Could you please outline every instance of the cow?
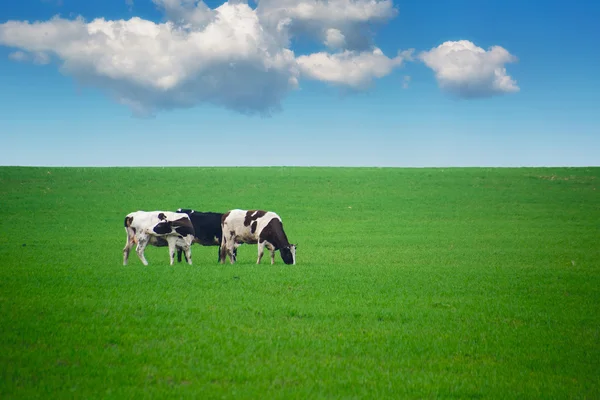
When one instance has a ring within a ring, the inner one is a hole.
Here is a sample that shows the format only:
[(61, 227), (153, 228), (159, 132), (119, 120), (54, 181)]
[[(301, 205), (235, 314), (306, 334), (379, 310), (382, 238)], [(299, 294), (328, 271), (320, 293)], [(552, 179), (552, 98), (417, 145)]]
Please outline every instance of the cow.
[(274, 264), (274, 258), (276, 249), (280, 251), (280, 255), (285, 264), (294, 265), (296, 260), (296, 245), (290, 244), (284, 231), (281, 219), (276, 213), (270, 211), (256, 210), (248, 210), (234, 209), (224, 214), (222, 218), (222, 225), (223, 237), (220, 248), (220, 255), (219, 260), (222, 265), (229, 254), (230, 263), (234, 264), (236, 260), (236, 256), (235, 249), (243, 243), (252, 244), (258, 244), (258, 255), (257, 264), (259, 264), (263, 255), (265, 245), (271, 253), (271, 264)]
[[(222, 239), (222, 229), (221, 222), (223, 214), (214, 212), (202, 212), (191, 209), (178, 208), (177, 213), (184, 213), (188, 215), (195, 231), (193, 243), (197, 243), (203, 246), (220, 246)], [(182, 262), (182, 248), (177, 247), (177, 254), (178, 262)], [(236, 251), (234, 249), (234, 256), (236, 255)], [(217, 249), (219, 254), (221, 252)]]
[(194, 238), (194, 228), (188, 215), (184, 213), (176, 213), (168, 211), (137, 211), (128, 214), (125, 218), (124, 224), (127, 235), (127, 241), (123, 251), (124, 256), (123, 261), (123, 265), (127, 265), (129, 254), (133, 244), (137, 243), (136, 252), (144, 265), (149, 265), (144, 255), (145, 248), (149, 244), (159, 247), (168, 246), (170, 257), (170, 265), (173, 265), (175, 249), (180, 247), (185, 252), (188, 263), (192, 265), (191, 252), (191, 245)]

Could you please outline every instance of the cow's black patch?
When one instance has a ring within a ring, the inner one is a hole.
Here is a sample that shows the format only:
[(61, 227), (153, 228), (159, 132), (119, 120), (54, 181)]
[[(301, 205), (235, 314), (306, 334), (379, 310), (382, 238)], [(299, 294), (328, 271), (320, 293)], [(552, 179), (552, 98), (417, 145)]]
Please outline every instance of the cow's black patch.
[(255, 222), (252, 222), (251, 229), (251, 233), (255, 234), (257, 227), (257, 221), (253, 221)]
[(188, 214), (194, 229), (194, 234), (195, 238), (194, 242), (206, 246), (220, 245), (222, 238), (222, 227), (221, 225), (223, 214), (212, 212), (201, 212), (190, 209), (179, 209), (184, 213)]
[(193, 231), (188, 228), (190, 227), (176, 227), (175, 230), (180, 236), (181, 237), (189, 235), (193, 235)]
[(289, 243), (281, 222), (278, 218), (272, 218), (269, 222), (264, 228), (261, 232), (259, 236), (259, 241), (267, 241), (272, 244), (275, 248), (275, 250), (286, 247), (289, 247)]
[(155, 236), (151, 236), (150, 243), (155, 246), (158, 247), (164, 247), (168, 246), (168, 242), (164, 238)]
[[(176, 212), (184, 213), (188, 215), (191, 221), (194, 231), (194, 239), (193, 243), (197, 243), (203, 246), (220, 246), (223, 234), (222, 229), (222, 225), (226, 218), (229, 216), (230, 212), (223, 213), (211, 212), (203, 212), (192, 209), (180, 208)], [(181, 261), (182, 257), (182, 250), (178, 248), (178, 261)], [(235, 254), (237, 249), (235, 249), (233, 254)]]
[(124, 223), (124, 227), (130, 227), (131, 224), (133, 220), (133, 217), (125, 217)]
[(183, 236), (191, 235), (193, 236), (195, 234), (193, 226), (189, 218), (180, 218), (180, 219), (173, 221), (172, 220), (172, 225), (176, 232), (179, 234)]
[(153, 231), (158, 234), (167, 234), (172, 232), (171, 222), (167, 221), (165, 221), (157, 224), (153, 227)]
[(284, 247), (280, 249), (280, 254), (284, 263), (289, 265), (292, 264), (293, 264), (294, 260), (293, 259), (293, 255), (289, 246), (288, 247)]
[(262, 242), (266, 241), (272, 244), (275, 250), (280, 250), (281, 257), (285, 264), (294, 264), (294, 258), (292, 253), (291, 246), (285, 233), (283, 227), (281, 220), (273, 217), (261, 232), (259, 236), (259, 241)]
[(162, 221), (166, 220), (167, 218), (165, 214), (161, 212), (161, 213), (158, 214), (158, 219)]
[(250, 210), (246, 212), (246, 213), (244, 221), (244, 226), (250, 226), (251, 223), (262, 217), (266, 214), (266, 211), (260, 210)]
[[(191, 209), (179, 208), (176, 212), (184, 213), (189, 216), (194, 230), (194, 239), (193, 243), (197, 243), (204, 246), (217, 246), (221, 244), (222, 236), (222, 221), (226, 215), (214, 212), (202, 212)], [(182, 259), (182, 250), (178, 248), (177, 256), (179, 263)]]

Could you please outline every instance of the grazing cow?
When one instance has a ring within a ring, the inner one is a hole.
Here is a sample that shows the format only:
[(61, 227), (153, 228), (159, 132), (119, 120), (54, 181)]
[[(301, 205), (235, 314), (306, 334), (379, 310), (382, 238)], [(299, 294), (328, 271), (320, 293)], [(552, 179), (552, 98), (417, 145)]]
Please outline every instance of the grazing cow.
[(254, 244), (258, 244), (258, 255), (257, 264), (259, 264), (263, 254), (265, 245), (270, 250), (271, 256), (271, 264), (274, 264), (274, 256), (276, 250), (280, 250), (281, 257), (285, 264), (295, 264), (296, 245), (290, 244), (284, 231), (281, 219), (276, 213), (268, 211), (258, 210), (244, 210), (236, 209), (230, 211), (223, 215), (222, 222), (223, 239), (220, 248), (220, 263), (224, 263), (227, 254), (228, 254), (232, 265), (236, 260), (235, 248), (243, 243)]
[(169, 246), (170, 262), (173, 266), (175, 249), (180, 248), (185, 251), (188, 262), (191, 266), (191, 245), (194, 238), (194, 231), (193, 226), (188, 215), (184, 213), (175, 213), (167, 211), (139, 211), (128, 214), (125, 218), (124, 224), (127, 235), (127, 241), (123, 251), (124, 255), (123, 264), (127, 265), (129, 254), (132, 246), (137, 242), (136, 252), (144, 265), (149, 265), (144, 255), (145, 248), (149, 244), (159, 247), (165, 246)]
[[(222, 239), (222, 229), (221, 222), (223, 214), (214, 212), (201, 212), (191, 209), (184, 209), (180, 208), (176, 211), (179, 213), (184, 213), (188, 215), (195, 231), (193, 243), (197, 243), (203, 246), (220, 246)], [(179, 246), (177, 249), (177, 254), (178, 262), (182, 262), (182, 250)], [(236, 253), (234, 249), (234, 257)]]

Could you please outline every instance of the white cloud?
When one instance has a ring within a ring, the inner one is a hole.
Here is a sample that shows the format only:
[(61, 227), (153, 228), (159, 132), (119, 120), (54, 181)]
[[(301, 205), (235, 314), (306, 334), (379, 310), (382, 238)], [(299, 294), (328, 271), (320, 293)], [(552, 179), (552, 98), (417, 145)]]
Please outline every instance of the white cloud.
[(153, 113), (161, 109), (192, 106), (206, 101), (243, 112), (269, 112), (278, 109), (281, 99), (298, 84), (298, 68), (292, 51), (276, 46), (274, 41), (263, 31), (253, 10), (246, 4), (231, 5), (226, 3), (215, 10), (214, 20), (200, 31), (181, 28), (170, 22), (159, 24), (138, 18), (114, 21), (99, 19), (86, 23), (83, 19), (69, 20), (54, 18), (49, 21), (32, 23), (11, 21), (0, 25), (0, 43), (32, 52), (52, 53), (62, 61), (61, 70), (85, 83), (106, 89), (119, 101), (140, 113)]
[(20, 62), (29, 61), (29, 55), (26, 53), (22, 51), (15, 51), (17, 52), (13, 52), (8, 55), (9, 59)]
[(383, 54), (380, 49), (376, 48), (370, 52), (359, 52), (347, 50), (339, 53), (333, 54), (324, 52), (298, 57), (298, 61), (302, 75), (308, 78), (322, 81), (336, 85), (348, 86), (355, 89), (365, 89), (372, 83), (373, 78), (380, 78), (389, 74), (396, 67), (400, 66), (405, 58), (411, 52), (399, 53), (395, 58), (389, 58)]
[(402, 87), (403, 89), (407, 89), (409, 86), (410, 80), (411, 82), (411, 77), (407, 75), (406, 74), (403, 78)]
[(434, 71), (439, 85), (443, 89), (457, 96), (467, 98), (486, 97), (506, 93), (513, 93), (519, 91), (516, 81), (507, 75), (505, 64), (518, 61), (516, 57), (500, 46), (493, 46), (486, 51), (467, 40), (448, 41), (435, 48), (420, 54), (419, 58), (430, 68)]
[[(296, 87), (302, 70), (304, 76), (354, 88), (366, 88), (373, 79), (384, 76), (401, 63), (401, 57), (390, 59), (378, 49), (366, 51), (343, 50), (348, 44), (348, 37), (354, 42), (363, 34), (361, 25), (384, 21), (396, 15), (391, 0), (331, 0), (327, 2), (312, 0), (261, 0), (256, 10), (242, 0), (232, 0), (214, 9), (197, 0), (152, 0), (165, 14), (167, 22), (157, 23), (135, 17), (128, 20), (107, 20), (100, 18), (87, 22), (81, 17), (71, 20), (56, 17), (44, 22), (10, 21), (0, 24), (0, 44), (18, 49), (11, 57), (15, 60), (47, 63), (52, 59), (59, 63), (61, 71), (82, 83), (102, 88), (118, 101), (140, 114), (152, 114), (163, 109), (189, 107), (206, 102), (243, 112), (268, 114), (280, 107), (281, 100)], [(289, 37), (313, 25), (318, 27), (319, 38), (341, 52), (335, 54), (319, 53), (296, 58), (287, 41)], [(126, 4), (133, 6), (133, 0), (126, 0)]]
[(9, 59), (20, 62), (32, 62), (35, 64), (42, 65), (50, 63), (50, 57), (46, 53), (40, 52), (30, 52), (17, 51), (9, 54)]
[[(242, 112), (268, 114), (280, 108), (281, 100), (298, 86), (301, 77), (358, 90), (368, 89), (375, 79), (384, 77), (407, 61), (413, 60), (412, 50), (401, 52), (390, 59), (373, 42), (372, 28), (393, 18), (397, 13), (391, 0), (258, 0), (258, 5), (254, 10), (243, 0), (231, 0), (213, 10), (200, 0), (151, 0), (164, 13), (166, 21), (158, 23), (136, 17), (126, 20), (107, 20), (99, 18), (93, 20), (54, 18), (43, 22), (11, 21), (0, 23), (0, 44), (16, 49), (8, 57), (14, 61), (41, 64), (56, 62), (63, 74), (74, 77), (78, 82), (98, 87), (138, 114), (153, 114), (161, 110), (193, 106), (203, 103), (209, 103)], [(462, 96), (478, 96), (519, 90), (516, 84), (506, 73), (503, 65), (516, 59), (501, 47), (493, 47), (487, 52), (466, 41), (445, 43), (418, 56), (424, 63), (434, 70), (441, 87)], [(329, 50), (297, 57), (291, 49), (292, 38), (302, 36), (315, 40)], [(124, 0), (128, 6), (133, 6), (134, 0)], [(401, 86), (406, 87), (410, 81), (405, 78)]]
[[(178, 24), (198, 29), (199, 28), (203, 28), (212, 21), (219, 11), (210, 9), (203, 1), (189, 0), (152, 0), (157, 6), (163, 10), (168, 20)], [(232, 1), (229, 5), (234, 5)]]
[(372, 34), (369, 28), (375, 25), (384, 23), (397, 16), (397, 10), (393, 5), (393, 0), (330, 0), (326, 1), (318, 0), (258, 0), (257, 12), (262, 23), (265, 28), (278, 35), (283, 44), (287, 45), (292, 36), (309, 36), (327, 44), (335, 28), (335, 35), (344, 37), (344, 48), (352, 50), (366, 50), (372, 46)]
[(345, 37), (340, 30), (333, 28), (329, 28), (326, 32), (326, 36), (324, 44), (328, 47), (333, 49), (337, 49), (345, 47)]

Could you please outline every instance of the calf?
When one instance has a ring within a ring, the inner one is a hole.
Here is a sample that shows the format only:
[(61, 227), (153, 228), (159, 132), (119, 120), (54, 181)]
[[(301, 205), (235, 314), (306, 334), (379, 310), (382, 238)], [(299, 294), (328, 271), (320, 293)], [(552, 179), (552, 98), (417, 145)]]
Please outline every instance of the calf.
[[(191, 209), (185, 209), (179, 208), (176, 212), (188, 214), (195, 232), (193, 243), (197, 243), (203, 246), (220, 246), (222, 239), (222, 229), (221, 222), (223, 215), (222, 213), (210, 212), (201, 212)], [(178, 247), (177, 250), (178, 263), (182, 261), (182, 249)], [(236, 253), (234, 249), (234, 257)]]
[(270, 250), (271, 256), (271, 264), (274, 264), (274, 256), (276, 250), (280, 250), (281, 257), (285, 264), (295, 264), (296, 245), (290, 244), (284, 231), (281, 219), (276, 213), (268, 211), (258, 210), (242, 210), (236, 209), (230, 211), (223, 215), (222, 220), (222, 225), (223, 237), (220, 248), (220, 255), (219, 259), (220, 263), (224, 263), (227, 253), (232, 265), (236, 260), (235, 248), (243, 243), (254, 244), (258, 244), (258, 255), (257, 264), (259, 264), (263, 255), (265, 245)]
[(144, 265), (149, 265), (144, 255), (145, 248), (149, 244), (159, 247), (165, 246), (169, 246), (170, 262), (173, 266), (175, 249), (180, 248), (184, 250), (189, 264), (192, 265), (191, 256), (191, 245), (194, 238), (194, 229), (192, 224), (188, 215), (184, 213), (175, 213), (167, 211), (138, 211), (128, 214), (125, 218), (124, 224), (127, 235), (127, 241), (123, 251), (124, 256), (123, 261), (123, 265), (127, 265), (129, 254), (132, 246), (137, 242), (136, 252)]

